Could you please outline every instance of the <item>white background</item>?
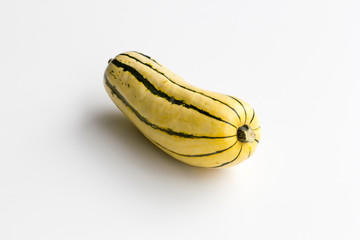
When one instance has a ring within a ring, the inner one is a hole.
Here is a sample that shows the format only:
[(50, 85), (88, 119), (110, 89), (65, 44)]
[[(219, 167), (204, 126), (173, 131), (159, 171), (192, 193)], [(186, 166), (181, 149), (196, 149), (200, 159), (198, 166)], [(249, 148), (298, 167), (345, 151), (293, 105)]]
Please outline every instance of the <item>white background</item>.
[[(0, 77), (1, 81), (0, 96), (0, 239), (196, 239), (360, 239), (360, 153), (359, 149), (360, 57), (360, 1), (333, 0), (265, 1), (72, 1), (0, 1)], [(143, 137), (113, 104), (103, 88), (102, 78), (108, 59), (128, 50), (136, 50), (151, 56), (194, 85), (206, 89), (237, 96), (251, 104), (259, 115), (264, 136), (254, 155), (247, 161), (230, 169), (212, 170), (193, 167), (178, 162), (159, 150)]]

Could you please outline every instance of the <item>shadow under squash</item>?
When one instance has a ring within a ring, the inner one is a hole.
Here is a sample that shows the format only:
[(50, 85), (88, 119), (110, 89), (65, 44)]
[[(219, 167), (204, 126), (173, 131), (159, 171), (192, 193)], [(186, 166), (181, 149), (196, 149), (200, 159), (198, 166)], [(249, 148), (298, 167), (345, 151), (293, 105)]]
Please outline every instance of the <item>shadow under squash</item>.
[(104, 156), (110, 156), (111, 161), (122, 161), (121, 165), (129, 170), (138, 169), (144, 171), (151, 171), (156, 172), (157, 176), (162, 175), (169, 175), (181, 177), (192, 178), (199, 180), (209, 178), (213, 178), (217, 176), (226, 174), (226, 170), (222, 169), (210, 169), (191, 166), (175, 159), (158, 148), (143, 135), (122, 113), (113, 111), (102, 111), (98, 112), (93, 112), (86, 127), (93, 133), (86, 137), (98, 139), (91, 141), (90, 147), (95, 148), (90, 151), (97, 155), (96, 151), (111, 153)]

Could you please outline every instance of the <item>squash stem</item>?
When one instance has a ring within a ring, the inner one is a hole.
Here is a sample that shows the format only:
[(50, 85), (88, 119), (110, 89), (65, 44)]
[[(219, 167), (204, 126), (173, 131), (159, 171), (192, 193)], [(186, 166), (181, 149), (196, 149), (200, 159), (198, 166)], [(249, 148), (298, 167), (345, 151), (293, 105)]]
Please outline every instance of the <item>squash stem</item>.
[(256, 136), (252, 128), (246, 124), (238, 128), (237, 133), (237, 137), (240, 142), (245, 142), (243, 143), (249, 142), (251, 142), (250, 143), (254, 141)]

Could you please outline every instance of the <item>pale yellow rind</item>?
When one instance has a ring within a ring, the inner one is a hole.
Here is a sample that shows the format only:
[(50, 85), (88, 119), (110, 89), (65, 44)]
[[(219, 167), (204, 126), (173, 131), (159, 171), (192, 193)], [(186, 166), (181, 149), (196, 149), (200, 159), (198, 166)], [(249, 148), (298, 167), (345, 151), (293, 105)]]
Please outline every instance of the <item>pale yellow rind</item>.
[[(177, 159), (188, 164), (201, 167), (230, 167), (239, 163), (248, 158), (255, 150), (260, 139), (260, 128), (257, 116), (252, 107), (244, 101), (221, 94), (200, 89), (189, 84), (181, 78), (153, 60), (135, 52), (128, 52), (123, 55), (117, 55), (116, 60), (134, 69), (151, 83), (156, 90), (179, 101), (177, 105), (172, 100), (166, 99), (153, 93), (131, 73), (110, 62), (105, 73), (107, 80), (138, 113), (149, 122), (163, 129), (169, 129), (175, 132), (190, 134), (194, 136), (225, 137), (228, 138), (189, 138), (170, 134), (151, 126), (140, 119), (109, 87), (104, 79), (105, 88), (111, 98), (118, 107), (150, 141), (167, 153)], [(238, 128), (245, 124), (249, 125), (254, 131), (257, 141), (244, 143), (239, 141), (236, 136)], [(179, 102), (192, 106), (197, 109), (186, 107)]]

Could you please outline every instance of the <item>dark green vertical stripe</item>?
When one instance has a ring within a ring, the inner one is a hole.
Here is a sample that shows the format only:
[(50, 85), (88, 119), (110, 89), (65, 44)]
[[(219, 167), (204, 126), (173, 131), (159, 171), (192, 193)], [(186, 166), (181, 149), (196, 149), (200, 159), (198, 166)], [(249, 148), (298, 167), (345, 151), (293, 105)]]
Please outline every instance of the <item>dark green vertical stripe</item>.
[(248, 157), (246, 158), (249, 158), (251, 154), (251, 150), (249, 149)]
[(153, 142), (161, 148), (162, 148), (174, 154), (185, 157), (204, 157), (213, 155), (224, 152), (228, 150), (234, 146), (237, 142), (237, 141), (229, 147), (228, 147), (224, 149), (209, 153), (199, 154), (192, 154), (194, 155), (188, 154), (184, 154), (178, 153), (167, 148), (152, 140)]
[[(161, 64), (160, 64), (149, 56), (139, 52), (135, 51), (132, 51), (138, 54), (143, 56), (143, 57), (147, 58), (152, 61), (156, 63), (161, 66)], [(119, 54), (122, 55), (128, 55), (124, 53), (125, 54)]]
[(233, 162), (240, 156), (243, 146), (241, 144), (241, 148), (239, 152), (235, 158), (228, 162), (226, 162), (220, 165), (212, 167), (213, 168), (217, 168), (222, 167), (229, 164)]
[(240, 104), (244, 110), (245, 114), (245, 122), (246, 124), (247, 114), (246, 109), (245, 108), (243, 104), (243, 102), (242, 104), (239, 100), (232, 96), (228, 96), (230, 97)]
[(249, 124), (251, 124), (254, 118), (255, 114), (255, 112), (253, 108), (252, 111), (253, 109), (253, 114), (251, 120)]

